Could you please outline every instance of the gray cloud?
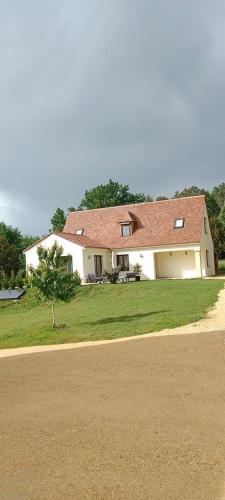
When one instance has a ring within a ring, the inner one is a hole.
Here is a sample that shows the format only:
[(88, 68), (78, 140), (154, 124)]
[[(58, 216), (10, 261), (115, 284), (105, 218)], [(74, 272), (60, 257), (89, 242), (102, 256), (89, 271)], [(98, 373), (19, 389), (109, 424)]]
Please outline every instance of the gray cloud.
[(44, 0), (33, 2), (26, 0), (4, 2), (0, 0), (0, 190), (0, 218), (17, 225), (25, 232), (42, 233), (49, 228), (50, 218), (57, 205), (66, 207), (78, 204), (86, 188), (105, 181), (110, 177), (129, 184), (131, 189), (152, 194), (171, 194), (178, 188), (193, 184), (210, 187), (224, 180), (225, 132), (225, 53), (224, 36), (225, 4), (221, 1), (147, 0), (123, 0), (116, 2), (101, 0), (74, 1)]

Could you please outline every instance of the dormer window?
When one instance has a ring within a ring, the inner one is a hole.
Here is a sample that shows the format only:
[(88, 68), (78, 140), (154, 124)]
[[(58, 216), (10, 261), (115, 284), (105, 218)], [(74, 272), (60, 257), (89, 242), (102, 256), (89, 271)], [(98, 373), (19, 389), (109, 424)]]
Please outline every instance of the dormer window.
[(84, 229), (85, 228), (78, 228), (75, 230), (75, 234), (78, 235), (83, 235)]
[(174, 222), (174, 228), (179, 229), (179, 228), (183, 228), (184, 227), (184, 223), (185, 219), (183, 218), (176, 218)]
[(125, 224), (121, 224), (121, 232), (123, 237), (126, 236), (130, 236), (131, 232), (130, 225), (129, 223), (123, 223)]

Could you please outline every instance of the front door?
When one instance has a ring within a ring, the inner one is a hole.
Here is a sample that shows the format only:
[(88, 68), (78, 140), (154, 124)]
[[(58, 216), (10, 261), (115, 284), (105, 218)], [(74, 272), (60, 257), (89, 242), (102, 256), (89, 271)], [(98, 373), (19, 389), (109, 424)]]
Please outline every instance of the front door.
[(101, 276), (102, 272), (102, 256), (100, 255), (96, 255), (94, 256), (95, 272), (96, 276)]

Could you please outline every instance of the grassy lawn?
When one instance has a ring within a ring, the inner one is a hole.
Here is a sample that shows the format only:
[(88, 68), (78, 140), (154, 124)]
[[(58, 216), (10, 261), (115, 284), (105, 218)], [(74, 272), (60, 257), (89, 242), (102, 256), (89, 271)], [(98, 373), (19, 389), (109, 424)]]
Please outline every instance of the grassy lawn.
[(43, 304), (37, 304), (31, 291), (18, 302), (0, 302), (0, 348), (60, 343), (116, 338), (147, 333), (153, 331), (180, 326), (201, 319), (216, 301), (218, 293), (224, 286), (224, 280), (173, 280), (169, 281), (148, 281), (144, 282), (113, 285), (100, 285), (80, 287), (74, 300), (69, 304), (56, 304), (56, 319), (59, 324), (65, 323), (65, 328), (51, 329), (51, 315), (50, 306)]
[(219, 260), (218, 266), (218, 270), (219, 274), (224, 275), (225, 275), (225, 260), (223, 259), (224, 260)]

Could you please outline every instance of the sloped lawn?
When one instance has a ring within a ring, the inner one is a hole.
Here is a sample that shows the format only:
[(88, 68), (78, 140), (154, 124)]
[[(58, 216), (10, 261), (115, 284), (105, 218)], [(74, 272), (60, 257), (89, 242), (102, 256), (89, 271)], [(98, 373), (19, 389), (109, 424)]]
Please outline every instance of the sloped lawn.
[(224, 280), (167, 280), (158, 281), (109, 285), (110, 284), (80, 287), (74, 300), (69, 304), (56, 304), (56, 319), (59, 324), (65, 324), (64, 328), (51, 329), (51, 315), (50, 306), (43, 304), (37, 304), (31, 290), (18, 302), (0, 302), (0, 348), (85, 341), (92, 340), (109, 339), (141, 334), (184, 325), (203, 318), (209, 309), (216, 302), (218, 293), (224, 286)]

